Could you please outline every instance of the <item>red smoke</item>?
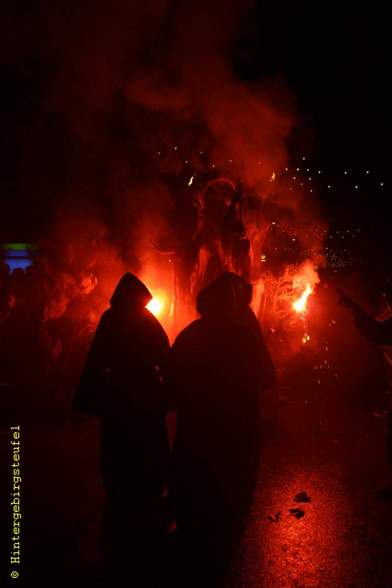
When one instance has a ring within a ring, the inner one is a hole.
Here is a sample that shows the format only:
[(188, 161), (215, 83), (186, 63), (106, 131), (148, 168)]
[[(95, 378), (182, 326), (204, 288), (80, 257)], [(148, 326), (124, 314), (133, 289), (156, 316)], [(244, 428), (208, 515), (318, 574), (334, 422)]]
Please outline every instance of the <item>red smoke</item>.
[[(204, 188), (195, 182), (177, 198), (170, 186), (168, 176), (180, 176), (187, 165), (194, 175), (211, 173), (215, 170), (235, 183), (240, 179), (265, 202), (262, 223), (258, 226), (251, 213), (245, 227), (252, 233), (252, 253), (256, 258), (262, 247), (261, 233), (267, 235), (271, 218), (281, 217), (291, 228), (311, 223), (314, 215), (300, 194), (289, 193), (282, 182), (271, 182), (287, 164), (286, 142), (294, 119), (293, 101), (287, 86), (279, 79), (268, 78), (261, 70), (256, 81), (248, 82), (239, 78), (233, 67), (233, 57), (238, 47), (238, 39), (251, 21), (254, 2), (247, 0), (223, 1), (157, 0), (135, 3), (120, 0), (108, 2), (43, 3), (35, 15), (33, 43), (49, 74), (41, 100), (41, 108), (56, 121), (68, 162), (53, 188), (41, 196), (56, 213), (46, 230), (48, 248), (64, 250), (54, 271), (74, 273), (78, 283), (91, 273), (98, 277), (99, 300), (105, 300), (123, 270), (133, 270), (150, 282), (150, 288), (173, 288), (173, 271), (169, 252), (182, 247), (187, 238), (191, 241), (196, 227), (181, 218), (183, 202), (188, 199), (188, 212), (195, 208), (194, 193)], [(26, 180), (31, 191), (42, 188), (32, 169)], [(37, 137), (27, 138), (25, 152), (32, 153)], [(54, 151), (48, 143), (47, 152)]]

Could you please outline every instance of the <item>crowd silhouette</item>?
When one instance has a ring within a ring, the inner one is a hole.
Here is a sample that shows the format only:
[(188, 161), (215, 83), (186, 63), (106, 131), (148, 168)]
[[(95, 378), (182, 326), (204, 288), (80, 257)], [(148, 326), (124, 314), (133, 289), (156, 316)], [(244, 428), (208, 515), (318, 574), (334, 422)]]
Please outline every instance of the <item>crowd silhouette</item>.
[[(261, 438), (261, 398), (277, 386), (276, 372), (259, 322), (251, 309), (252, 285), (233, 272), (223, 272), (199, 292), (195, 303), (199, 316), (178, 335), (171, 347), (164, 329), (147, 307), (152, 297), (147, 287), (132, 273), (123, 274), (96, 328), (94, 312), (81, 292), (68, 294), (74, 285), (67, 279), (58, 287), (57, 305), (64, 305), (65, 312), (53, 312), (54, 293), (47, 276), (37, 267), (10, 272), (5, 264), (0, 265), (0, 347), (1, 399), (8, 404), (2, 412), (12, 421), (20, 404), (29, 412), (29, 400), (41, 395), (40, 410), (55, 399), (59, 414), (72, 410), (99, 419), (100, 441), (100, 476), (105, 495), (102, 515), (101, 534), (104, 585), (122, 585), (124, 579), (141, 587), (218, 587), (237, 552), (250, 510), (258, 479)], [(371, 342), (381, 345), (392, 344), (392, 319), (379, 323), (342, 293), (340, 302), (352, 310), (358, 330)], [(388, 441), (389, 455), (392, 463), (392, 417), (390, 413)], [(304, 378), (305, 370), (301, 368), (297, 379)]]
[(24, 271), (20, 268), (11, 269), (7, 264), (0, 260), (0, 377), (2, 413), (9, 416), (7, 422), (17, 422), (65, 421), (69, 416), (73, 394), (81, 372), (86, 353), (94, 333), (98, 319), (95, 292), (90, 293), (95, 285), (93, 276), (76, 277), (69, 273), (53, 272), (42, 257)]

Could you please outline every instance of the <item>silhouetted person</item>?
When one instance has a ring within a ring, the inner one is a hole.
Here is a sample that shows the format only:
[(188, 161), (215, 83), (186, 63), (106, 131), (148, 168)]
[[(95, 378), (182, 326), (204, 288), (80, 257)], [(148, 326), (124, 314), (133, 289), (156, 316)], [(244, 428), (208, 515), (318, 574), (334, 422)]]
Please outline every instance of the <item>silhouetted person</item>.
[[(358, 329), (367, 340), (379, 345), (392, 345), (392, 318), (381, 321), (375, 319), (368, 313), (342, 292), (340, 292), (340, 303), (350, 309), (353, 314), (354, 321)], [(389, 461), (392, 466), (392, 411), (390, 408), (389, 412), (388, 423), (387, 446)], [(392, 500), (392, 488), (386, 497)]]
[(145, 285), (134, 275), (127, 273), (121, 279), (110, 301), (110, 308), (102, 316), (90, 348), (74, 402), (74, 407), (83, 410), (100, 417), (101, 435), (100, 467), (103, 484), (107, 494), (104, 516), (103, 528), (110, 559), (118, 575), (127, 567), (129, 574), (138, 577), (140, 571), (143, 575), (138, 585), (150, 585), (149, 573), (157, 572), (155, 558), (166, 524), (162, 500), (167, 472), (168, 443), (165, 419), (166, 408), (162, 393), (162, 374), (169, 350), (168, 339), (159, 322), (145, 307), (152, 297)]
[(172, 457), (172, 471), (169, 493), (174, 509), (181, 544), (184, 551), (180, 559), (184, 566), (181, 586), (210, 586), (221, 576), (234, 553), (241, 535), (244, 519), (249, 509), (257, 476), (259, 457), (259, 398), (262, 376), (257, 339), (250, 330), (240, 324), (233, 318), (234, 304), (234, 292), (230, 284), (215, 281), (199, 293), (197, 305), (201, 318), (193, 322), (177, 337), (171, 352), (170, 377), (177, 419), (177, 428)]

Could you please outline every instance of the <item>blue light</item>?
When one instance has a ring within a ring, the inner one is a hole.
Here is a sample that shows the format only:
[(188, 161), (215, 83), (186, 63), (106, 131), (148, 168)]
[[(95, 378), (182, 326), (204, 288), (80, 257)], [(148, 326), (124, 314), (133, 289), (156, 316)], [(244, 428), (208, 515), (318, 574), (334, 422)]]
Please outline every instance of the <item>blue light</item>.
[(13, 258), (6, 257), (4, 262), (8, 265), (12, 274), (12, 271), (19, 268), (24, 270), (28, 267), (32, 266), (33, 265), (32, 260), (28, 258), (16, 257), (17, 258), (11, 257)]

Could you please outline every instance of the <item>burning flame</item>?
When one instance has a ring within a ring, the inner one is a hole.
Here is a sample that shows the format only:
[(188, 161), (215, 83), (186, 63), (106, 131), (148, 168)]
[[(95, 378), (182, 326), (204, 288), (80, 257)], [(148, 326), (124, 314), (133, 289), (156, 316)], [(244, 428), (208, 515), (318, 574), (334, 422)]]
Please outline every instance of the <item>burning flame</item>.
[(153, 297), (151, 301), (146, 305), (146, 308), (156, 317), (160, 316), (163, 310), (164, 306), (163, 302), (158, 298), (157, 297)]
[(308, 298), (312, 294), (313, 290), (310, 284), (307, 284), (307, 285), (304, 291), (300, 297), (295, 302), (294, 301), (292, 306), (297, 313), (301, 313), (301, 314), (306, 312), (306, 307)]

